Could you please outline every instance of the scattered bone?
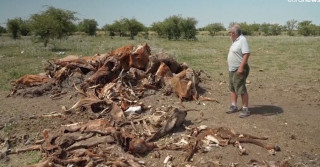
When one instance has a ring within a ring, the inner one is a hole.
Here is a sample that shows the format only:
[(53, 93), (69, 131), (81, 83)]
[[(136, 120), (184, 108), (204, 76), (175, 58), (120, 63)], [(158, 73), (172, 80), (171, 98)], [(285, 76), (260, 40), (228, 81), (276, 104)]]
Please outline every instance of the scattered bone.
[(245, 153), (245, 151), (241, 145), (239, 144), (242, 143), (251, 143), (259, 146), (264, 148), (268, 150), (271, 150), (280, 151), (280, 148), (278, 146), (267, 144), (265, 144), (257, 140), (266, 140), (269, 138), (263, 137), (258, 137), (247, 134), (243, 134), (235, 132), (233, 129), (224, 127), (220, 127), (218, 128), (208, 128), (200, 131), (197, 135), (198, 139), (202, 140), (207, 138), (207, 136), (211, 136), (218, 142), (215, 144), (219, 144), (221, 146), (225, 146), (229, 144), (237, 145), (240, 150), (240, 152)]
[(52, 112), (54, 113), (44, 114), (40, 117), (61, 117), (65, 116), (61, 113), (60, 113)]
[(97, 97), (93, 95), (88, 96), (90, 97), (85, 97), (81, 99), (73, 106), (69, 109), (67, 109), (63, 108), (64, 112), (67, 113), (72, 113), (76, 111), (82, 111), (89, 110), (95, 113), (99, 112), (108, 107), (109, 103), (108, 105), (107, 102), (103, 100), (101, 100)]
[(12, 154), (16, 154), (25, 152), (30, 151), (36, 151), (37, 149), (37, 151), (41, 150), (41, 147), (43, 146), (39, 145), (32, 145), (34, 146), (30, 146), (25, 148), (20, 149), (12, 150), (8, 153)]

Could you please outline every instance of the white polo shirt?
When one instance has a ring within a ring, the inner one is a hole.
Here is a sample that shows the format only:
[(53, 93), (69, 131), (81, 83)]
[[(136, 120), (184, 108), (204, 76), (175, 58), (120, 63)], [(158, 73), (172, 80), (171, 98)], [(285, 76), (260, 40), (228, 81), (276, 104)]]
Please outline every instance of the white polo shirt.
[(232, 44), (230, 47), (227, 60), (228, 60), (229, 71), (236, 71), (239, 67), (241, 63), (243, 58), (243, 54), (250, 53), (249, 47), (248, 43), (246, 39), (243, 35), (240, 35)]

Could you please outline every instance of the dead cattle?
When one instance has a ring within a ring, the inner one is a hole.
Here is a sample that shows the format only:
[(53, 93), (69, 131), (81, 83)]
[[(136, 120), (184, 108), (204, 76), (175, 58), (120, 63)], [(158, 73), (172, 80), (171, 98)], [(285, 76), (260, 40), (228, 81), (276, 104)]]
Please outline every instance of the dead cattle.
[(184, 70), (178, 74), (169, 79), (166, 87), (167, 91), (171, 91), (170, 90), (174, 93), (179, 97), (180, 101), (182, 101), (185, 99), (189, 99), (198, 100), (198, 97), (197, 86), (199, 82), (199, 80), (197, 74), (191, 68), (187, 68), (189, 69)]
[(13, 82), (12, 85), (14, 86), (11, 92), (8, 96), (11, 96), (15, 94), (18, 89), (28, 87), (36, 86), (41, 85), (45, 83), (47, 83), (51, 80), (47, 76), (40, 74), (36, 75), (26, 75)]
[(142, 45), (139, 45), (135, 51), (134, 50), (130, 56), (129, 66), (132, 67), (137, 68), (142, 70), (146, 70), (145, 69), (148, 64), (149, 60), (149, 56), (151, 55), (151, 51), (149, 46), (146, 44)]

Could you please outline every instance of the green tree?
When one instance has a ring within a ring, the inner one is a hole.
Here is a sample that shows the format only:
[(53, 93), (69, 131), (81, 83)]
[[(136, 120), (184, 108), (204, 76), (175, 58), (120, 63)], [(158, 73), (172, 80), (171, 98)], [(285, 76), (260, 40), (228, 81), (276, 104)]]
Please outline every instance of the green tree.
[(8, 19), (7, 24), (7, 29), (9, 30), (7, 31), (11, 33), (13, 39), (17, 39), (19, 37), (19, 33), (21, 24), (21, 18), (16, 18), (14, 19)]
[(0, 27), (0, 36), (2, 33), (6, 33), (7, 32), (6, 28), (5, 28), (1, 26)]
[(164, 22), (154, 22), (151, 26), (151, 30), (157, 32), (158, 36), (161, 37), (166, 37), (165, 29), (165, 25)]
[(80, 22), (78, 26), (80, 31), (84, 32), (91, 36), (95, 35), (97, 30), (98, 23), (93, 19), (84, 19), (84, 20)]
[(314, 33), (316, 34), (313, 34), (319, 36), (320, 34), (320, 25), (318, 26), (315, 25), (314, 29)]
[(108, 24), (107, 24), (102, 28), (110, 32), (109, 35), (115, 35), (115, 33), (118, 33), (120, 37), (125, 36), (127, 31), (128, 33), (129, 31), (130, 38), (132, 39), (140, 32), (142, 32), (146, 30), (146, 27), (141, 23), (134, 18), (130, 19), (126, 18), (122, 18), (124, 19), (114, 21), (114, 23), (110, 25)]
[(106, 33), (108, 31), (109, 32), (109, 36), (113, 36), (111, 37), (115, 36), (115, 29), (111, 26), (113, 25), (107, 24), (102, 27), (102, 28)]
[(315, 35), (317, 32), (317, 26), (313, 24), (312, 25), (312, 21), (301, 21), (303, 22), (299, 22), (298, 25), (298, 33), (305, 36)]
[(264, 33), (265, 36), (271, 35), (270, 28), (270, 24), (268, 23), (264, 23), (260, 25), (260, 31)]
[(191, 40), (197, 39), (196, 38), (196, 33), (197, 29), (196, 28), (197, 20), (194, 18), (185, 18), (187, 19), (182, 19), (180, 24), (181, 26), (181, 27), (183, 34), (184, 39)]
[(214, 23), (210, 24), (203, 28), (207, 31), (209, 31), (210, 35), (215, 36), (217, 32), (222, 31), (226, 30), (225, 29), (225, 28), (222, 23)]
[(170, 40), (174, 39), (176, 40), (180, 38), (181, 36), (181, 26), (182, 18), (179, 16), (175, 15), (167, 18), (163, 21), (164, 27), (165, 36)]
[(272, 35), (276, 35), (274, 36), (279, 35), (280, 35), (282, 31), (282, 29), (281, 25), (277, 24), (271, 24), (270, 27), (270, 34)]
[(145, 26), (141, 23), (135, 19), (133, 18), (131, 19), (123, 18), (120, 22), (124, 23), (124, 26), (127, 32), (128, 30), (130, 34), (130, 39), (134, 40), (134, 36), (135, 36), (140, 32), (142, 32), (145, 28)]
[(78, 19), (74, 16), (75, 12), (70, 11), (61, 9), (58, 9), (53, 7), (49, 7), (47, 10), (39, 14), (33, 14), (31, 17), (32, 29), (36, 36), (40, 36), (40, 39), (44, 42), (44, 46), (47, 46), (49, 39), (55, 39), (53, 38), (61, 39), (66, 36), (70, 35), (71, 33), (75, 31), (75, 26), (73, 22), (74, 21)]
[(177, 15), (173, 15), (165, 19), (164, 21), (160, 22), (156, 22), (152, 24), (150, 29), (157, 32), (159, 37), (168, 38), (169, 41), (173, 39), (177, 40), (181, 38), (182, 37), (185, 39), (189, 40), (196, 39), (196, 28), (197, 20), (193, 18), (181, 18), (183, 17)]
[(286, 29), (289, 36), (293, 36), (294, 35), (293, 31), (297, 28), (297, 23), (298, 21), (293, 19), (288, 21), (287, 21), (285, 26), (285, 30)]
[(260, 27), (260, 24), (255, 23), (250, 25), (249, 26), (251, 31), (258, 32)]
[(21, 20), (20, 25), (20, 33), (23, 37), (24, 36), (30, 35), (31, 31), (31, 24), (29, 20)]
[(125, 36), (126, 29), (125, 24), (126, 23), (122, 20), (118, 20), (114, 21), (114, 23), (110, 25), (108, 24), (107, 24), (103, 27), (105, 30), (110, 32), (109, 36), (110, 35), (115, 35), (115, 33), (118, 33), (120, 37)]
[(252, 35), (252, 31), (250, 25), (249, 25), (245, 22), (241, 23), (239, 23), (240, 28), (241, 26), (242, 34), (245, 35)]

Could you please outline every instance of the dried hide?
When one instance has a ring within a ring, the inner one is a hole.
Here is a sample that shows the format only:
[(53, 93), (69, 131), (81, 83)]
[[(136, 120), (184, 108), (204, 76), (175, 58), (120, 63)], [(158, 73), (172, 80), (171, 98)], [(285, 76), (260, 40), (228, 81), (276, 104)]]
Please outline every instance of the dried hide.
[(161, 77), (173, 77), (173, 74), (170, 69), (165, 63), (161, 63), (158, 69), (155, 74), (156, 76)]
[(129, 65), (129, 67), (139, 68), (137, 69), (145, 70), (147, 65), (148, 65), (149, 59), (150, 54), (151, 56), (151, 51), (150, 47), (146, 44), (142, 45), (139, 45), (135, 51), (134, 50), (130, 56)]
[(140, 154), (144, 154), (149, 152), (153, 150), (156, 146), (154, 143), (147, 143), (147, 142), (143, 140), (138, 138), (135, 138), (130, 141), (129, 150), (132, 153)]
[(90, 86), (99, 84), (104, 85), (112, 81), (116, 78), (117, 78), (121, 70), (119, 69), (121, 68), (120, 65), (116, 59), (112, 57), (109, 57), (103, 65), (92, 75), (87, 79), (85, 81), (81, 86), (82, 89), (85, 90)]
[(68, 65), (69, 63), (77, 61), (81, 58), (80, 57), (76, 55), (69, 55), (65, 57), (60, 59), (55, 59), (54, 57), (53, 62), (53, 63), (58, 66), (64, 67)]
[(22, 77), (18, 79), (12, 83), (13, 87), (10, 94), (7, 96), (11, 96), (15, 94), (18, 89), (24, 88), (28, 87), (37, 86), (50, 82), (50, 78), (47, 77), (47, 76), (40, 74), (36, 75), (25, 75)]
[(176, 108), (175, 107), (172, 111), (172, 113), (168, 119), (167, 119), (165, 123), (153, 136), (146, 140), (149, 141), (153, 141), (158, 139), (164, 136), (170, 132), (173, 128), (180, 127), (185, 120), (186, 114), (187, 116), (187, 111), (182, 111)]
[(166, 83), (166, 91), (170, 91), (170, 90), (174, 93), (179, 97), (180, 101), (182, 101), (185, 99), (189, 99), (198, 100), (198, 97), (197, 86), (199, 82), (198, 77), (191, 68), (187, 68), (189, 69), (184, 70), (178, 74), (169, 79), (168, 78), (168, 83)]
[(158, 58), (154, 55), (150, 55), (149, 57), (149, 61), (147, 66), (146, 67), (146, 74), (155, 74), (161, 63)]
[(133, 45), (126, 45), (128, 46), (124, 46), (110, 52), (110, 56), (112, 56), (116, 58), (118, 61), (119, 59), (122, 69), (127, 70), (130, 68), (129, 65), (130, 60), (130, 56), (133, 50)]
[(106, 60), (108, 56), (111, 56), (107, 53), (103, 54), (98, 54), (100, 53), (96, 54), (92, 56), (81, 57), (84, 59), (84, 60), (93, 66), (97, 68), (103, 65)]
[(184, 69), (184, 66), (176, 61), (176, 60), (171, 57), (169, 57), (166, 53), (160, 52), (155, 55), (159, 61), (166, 64), (170, 69), (172, 73), (176, 73), (176, 74), (180, 72)]

